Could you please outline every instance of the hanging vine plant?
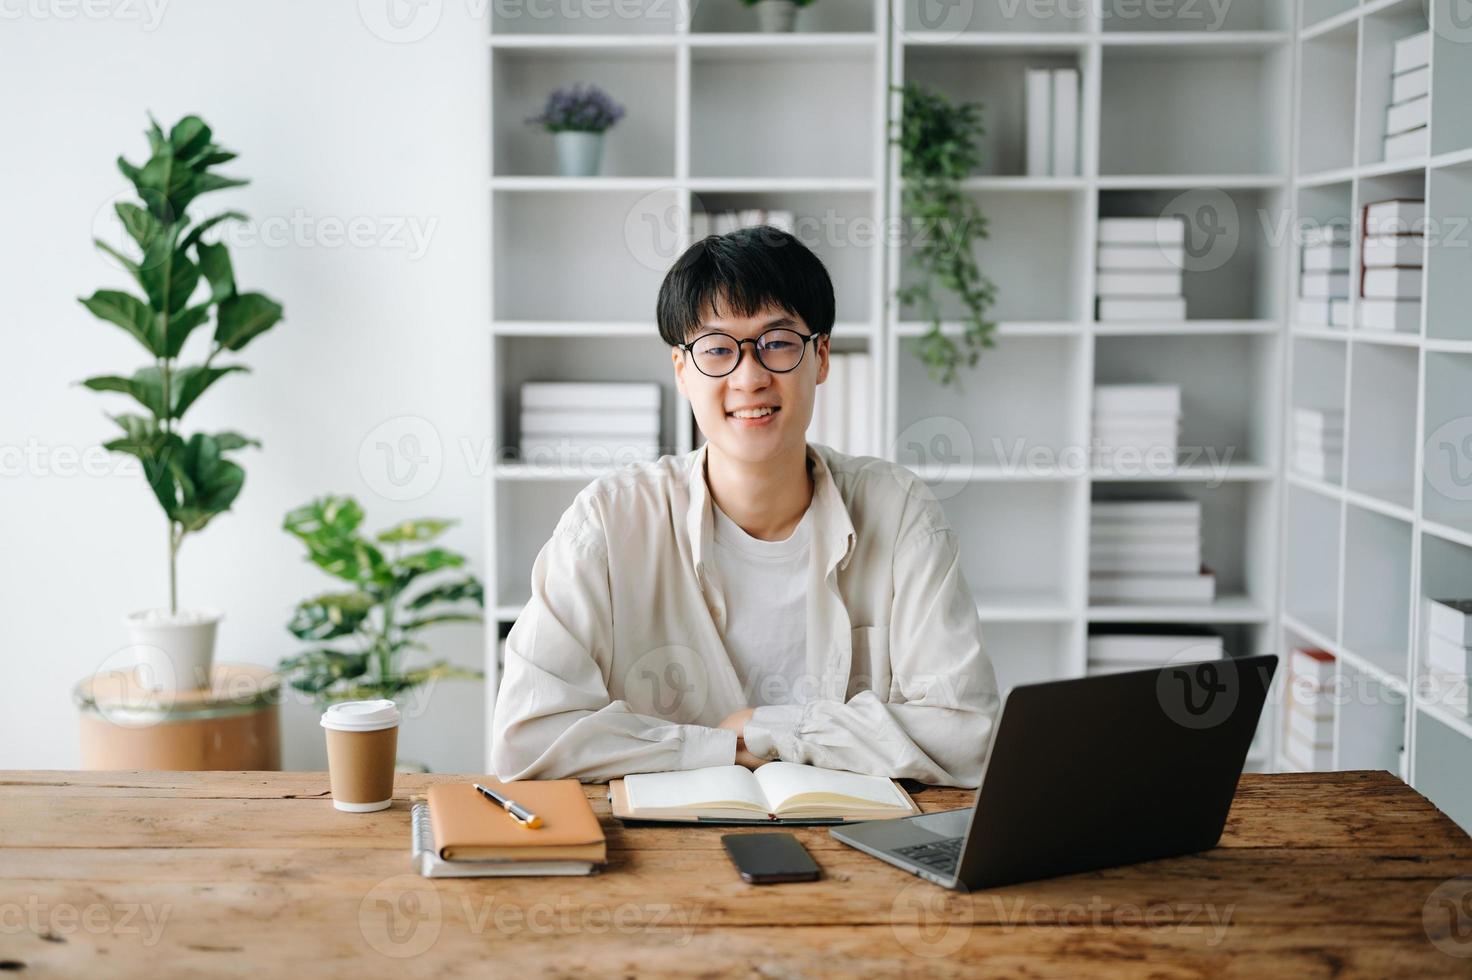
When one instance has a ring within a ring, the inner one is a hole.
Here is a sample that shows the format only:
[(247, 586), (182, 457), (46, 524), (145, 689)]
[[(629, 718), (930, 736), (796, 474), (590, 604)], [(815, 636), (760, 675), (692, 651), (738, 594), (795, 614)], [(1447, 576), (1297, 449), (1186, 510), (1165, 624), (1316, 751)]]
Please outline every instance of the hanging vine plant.
[[(915, 82), (893, 89), (902, 95), (901, 114), (890, 139), (900, 147), (902, 186), (900, 208), (912, 240), (906, 263), (918, 276), (912, 283), (897, 287), (894, 297), (903, 309), (914, 309), (931, 327), (918, 341), (917, 355), (926, 365), (931, 378), (945, 385), (956, 382), (959, 365), (975, 366), (983, 349), (994, 345), (994, 324), (985, 313), (995, 303), (996, 287), (978, 268), (972, 244), (988, 237), (987, 222), (976, 203), (963, 192), (962, 181), (978, 169), (983, 161), (977, 140), (984, 132), (981, 104), (953, 101)], [(965, 310), (959, 340), (943, 332), (940, 293), (954, 294)]]

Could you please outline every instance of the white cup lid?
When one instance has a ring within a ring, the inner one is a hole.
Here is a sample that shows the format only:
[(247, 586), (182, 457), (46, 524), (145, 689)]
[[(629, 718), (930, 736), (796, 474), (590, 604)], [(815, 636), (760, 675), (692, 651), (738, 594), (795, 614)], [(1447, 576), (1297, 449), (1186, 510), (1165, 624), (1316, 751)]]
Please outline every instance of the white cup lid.
[(322, 716), (320, 724), (325, 728), (350, 731), (370, 731), (392, 727), (400, 723), (400, 713), (394, 701), (381, 699), (343, 702), (330, 705)]

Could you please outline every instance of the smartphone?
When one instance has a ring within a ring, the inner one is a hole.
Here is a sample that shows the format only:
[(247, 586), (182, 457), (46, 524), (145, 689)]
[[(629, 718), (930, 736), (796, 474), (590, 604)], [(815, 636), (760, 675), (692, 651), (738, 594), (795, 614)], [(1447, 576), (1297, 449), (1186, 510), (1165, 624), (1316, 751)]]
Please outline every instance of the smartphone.
[(793, 835), (786, 833), (758, 833), (754, 834), (727, 834), (721, 838), (725, 848), (743, 880), (755, 884), (818, 880), (820, 869), (801, 842)]

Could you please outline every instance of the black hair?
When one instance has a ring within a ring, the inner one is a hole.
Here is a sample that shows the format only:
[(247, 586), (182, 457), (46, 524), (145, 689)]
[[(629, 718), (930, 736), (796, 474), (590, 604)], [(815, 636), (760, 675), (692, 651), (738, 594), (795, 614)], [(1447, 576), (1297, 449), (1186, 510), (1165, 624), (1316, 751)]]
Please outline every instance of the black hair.
[(714, 315), (718, 298), (731, 314), (750, 317), (769, 305), (800, 317), (814, 334), (831, 334), (835, 317), (835, 301), (832, 280), (820, 259), (795, 236), (769, 225), (748, 227), (723, 235), (711, 235), (691, 245), (674, 263), (663, 280), (657, 299), (657, 320), (660, 337), (673, 347), (684, 343), (700, 328), (707, 313)]

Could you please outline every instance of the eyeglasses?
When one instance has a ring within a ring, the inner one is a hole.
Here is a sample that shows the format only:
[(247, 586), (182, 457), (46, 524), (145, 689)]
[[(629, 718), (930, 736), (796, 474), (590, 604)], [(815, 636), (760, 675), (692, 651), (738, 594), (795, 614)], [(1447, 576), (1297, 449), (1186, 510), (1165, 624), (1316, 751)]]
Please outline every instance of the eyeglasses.
[(722, 377), (734, 372), (739, 365), (744, 353), (743, 345), (751, 343), (759, 362), (767, 370), (776, 373), (786, 373), (795, 369), (802, 361), (809, 341), (814, 340), (822, 334), (805, 335), (789, 329), (779, 328), (764, 332), (754, 339), (739, 340), (724, 333), (709, 333), (678, 347), (690, 354), (698, 370), (709, 377)]

